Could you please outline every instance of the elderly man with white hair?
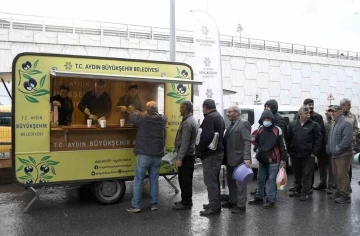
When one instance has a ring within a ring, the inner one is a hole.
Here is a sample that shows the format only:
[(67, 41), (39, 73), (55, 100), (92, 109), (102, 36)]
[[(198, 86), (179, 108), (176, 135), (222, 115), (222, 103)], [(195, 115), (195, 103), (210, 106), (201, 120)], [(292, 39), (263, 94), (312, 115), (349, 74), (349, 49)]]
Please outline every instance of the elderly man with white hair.
[[(353, 145), (354, 153), (358, 152), (359, 151), (360, 138), (358, 134), (359, 131), (358, 124), (357, 120), (354, 114), (352, 114), (350, 110), (351, 108), (351, 100), (347, 98), (343, 98), (340, 102), (340, 106), (343, 113), (343, 114), (352, 125), (353, 127)], [(349, 176), (350, 183), (351, 185), (352, 173), (352, 167), (350, 163)], [(350, 192), (352, 191), (350, 185)]]
[(226, 132), (223, 139), (224, 149), (224, 157), (226, 165), (227, 171), (227, 180), (229, 191), (229, 202), (222, 204), (222, 207), (227, 208), (231, 208), (232, 213), (240, 213), (246, 211), (247, 193), (247, 188), (246, 184), (235, 181), (232, 177), (232, 174), (236, 167), (243, 163), (249, 168), (251, 167), (251, 127), (250, 123), (246, 120), (240, 117), (240, 108), (237, 106), (230, 106), (227, 110), (227, 115), (231, 123)]

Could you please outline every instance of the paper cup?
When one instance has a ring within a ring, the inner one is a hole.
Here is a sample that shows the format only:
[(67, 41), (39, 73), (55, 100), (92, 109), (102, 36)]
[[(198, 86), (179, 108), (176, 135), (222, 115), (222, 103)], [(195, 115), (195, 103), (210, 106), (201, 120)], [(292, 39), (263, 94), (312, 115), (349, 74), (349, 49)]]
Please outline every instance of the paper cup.
[(91, 119), (87, 119), (87, 127), (91, 127), (92, 125), (92, 120)]
[(99, 121), (101, 128), (105, 128), (106, 126), (106, 120), (101, 120)]
[(124, 127), (125, 123), (125, 119), (120, 119), (120, 127)]

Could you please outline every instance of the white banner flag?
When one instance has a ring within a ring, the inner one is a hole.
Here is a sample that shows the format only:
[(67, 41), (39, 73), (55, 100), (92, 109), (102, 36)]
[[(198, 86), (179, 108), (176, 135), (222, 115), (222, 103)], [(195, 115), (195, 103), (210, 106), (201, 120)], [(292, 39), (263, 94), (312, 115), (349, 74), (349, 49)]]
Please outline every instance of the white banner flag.
[(193, 10), (195, 20), (194, 21), (194, 44), (196, 72), (195, 70), (196, 80), (203, 81), (203, 85), (199, 86), (199, 96), (201, 103), (206, 99), (214, 99), (218, 111), (222, 116), (224, 111), (223, 104), (223, 88), (221, 66), (221, 61), (220, 42), (219, 33), (216, 22), (212, 16), (206, 12), (201, 10)]

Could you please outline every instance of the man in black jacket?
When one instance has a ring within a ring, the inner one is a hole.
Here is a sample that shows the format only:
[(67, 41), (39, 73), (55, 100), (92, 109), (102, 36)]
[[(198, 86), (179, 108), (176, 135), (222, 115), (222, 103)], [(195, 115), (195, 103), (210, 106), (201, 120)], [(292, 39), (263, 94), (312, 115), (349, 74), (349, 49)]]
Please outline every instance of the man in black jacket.
[[(224, 119), (216, 109), (215, 101), (211, 99), (206, 99), (203, 103), (203, 112), (205, 117), (200, 127), (202, 130), (199, 142), (196, 147), (198, 156), (202, 162), (203, 170), (204, 182), (207, 188), (208, 194), (209, 204), (205, 204), (204, 207), (205, 210), (200, 212), (200, 216), (217, 215), (221, 213), (220, 184), (219, 180), (219, 176), (223, 159), (224, 150), (223, 141), (223, 137), (225, 126)], [(217, 148), (214, 150), (209, 149), (208, 147), (211, 143), (213, 139), (215, 131), (219, 133)]]
[[(320, 179), (320, 183), (313, 187), (314, 190), (322, 190), (327, 189), (327, 177), (326, 173), (327, 163), (327, 157), (325, 147), (325, 143), (326, 143), (324, 138), (325, 136), (325, 127), (323, 117), (319, 114), (315, 112), (314, 111), (314, 103), (313, 99), (309, 98), (308, 98), (304, 100), (303, 105), (307, 107), (308, 108), (310, 112), (310, 116), (311, 120), (319, 124), (320, 125), (320, 129), (323, 139), (321, 151), (319, 153), (317, 157)], [(312, 182), (312, 186), (314, 183), (314, 175), (313, 173)]]
[(322, 149), (323, 145), (323, 140), (319, 124), (310, 119), (310, 111), (305, 105), (298, 110), (298, 118), (290, 123), (288, 127), (288, 141), (287, 145), (291, 160), (295, 180), (294, 181), (294, 192), (289, 194), (290, 197), (301, 196), (299, 200), (304, 201), (308, 200), (312, 184), (312, 178), (315, 162), (315, 158)]

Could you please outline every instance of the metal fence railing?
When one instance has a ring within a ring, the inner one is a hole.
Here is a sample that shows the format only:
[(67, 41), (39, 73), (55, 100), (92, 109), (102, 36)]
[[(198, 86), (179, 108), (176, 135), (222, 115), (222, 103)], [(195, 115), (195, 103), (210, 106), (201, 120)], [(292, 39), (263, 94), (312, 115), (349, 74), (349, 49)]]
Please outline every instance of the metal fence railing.
[[(39, 31), (57, 33), (67, 33), (88, 35), (109, 36), (125, 38), (150, 39), (164, 41), (169, 41), (169, 29), (165, 28), (106, 22), (83, 20), (76, 20), (60, 18), (25, 15), (5, 13), (0, 13), (0, 29), (11, 29), (18, 30)], [(333, 49), (287, 43), (248, 38), (235, 36), (221, 35), (220, 40), (221, 46), (270, 51), (322, 57), (337, 58), (351, 60), (360, 60), (359, 53), (350, 51)], [(176, 30), (176, 42), (193, 43), (193, 32), (186, 30)]]

